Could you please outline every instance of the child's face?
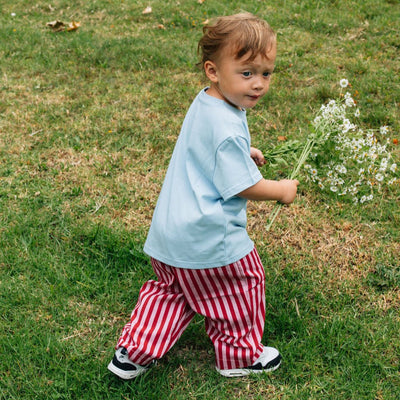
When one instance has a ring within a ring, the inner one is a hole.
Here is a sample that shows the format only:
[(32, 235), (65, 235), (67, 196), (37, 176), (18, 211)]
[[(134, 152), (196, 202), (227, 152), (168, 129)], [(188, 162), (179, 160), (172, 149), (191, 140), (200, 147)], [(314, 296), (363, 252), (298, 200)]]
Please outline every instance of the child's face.
[(212, 96), (219, 98), (240, 109), (253, 108), (258, 102), (268, 91), (270, 83), (271, 75), (273, 71), (276, 57), (276, 46), (275, 44), (265, 57), (259, 53), (252, 62), (248, 60), (248, 53), (238, 60), (229, 49), (224, 49), (217, 62), (207, 61), (204, 66), (206, 74), (211, 81), (211, 86), (207, 93)]

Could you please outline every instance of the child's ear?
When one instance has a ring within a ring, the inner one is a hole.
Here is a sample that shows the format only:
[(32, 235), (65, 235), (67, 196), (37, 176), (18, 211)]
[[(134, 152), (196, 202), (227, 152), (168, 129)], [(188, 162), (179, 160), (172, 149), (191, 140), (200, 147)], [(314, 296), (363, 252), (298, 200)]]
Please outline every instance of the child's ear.
[(204, 67), (205, 73), (208, 78), (211, 82), (216, 83), (218, 82), (217, 70), (217, 66), (216, 65), (213, 61), (209, 60), (208, 60), (204, 63)]

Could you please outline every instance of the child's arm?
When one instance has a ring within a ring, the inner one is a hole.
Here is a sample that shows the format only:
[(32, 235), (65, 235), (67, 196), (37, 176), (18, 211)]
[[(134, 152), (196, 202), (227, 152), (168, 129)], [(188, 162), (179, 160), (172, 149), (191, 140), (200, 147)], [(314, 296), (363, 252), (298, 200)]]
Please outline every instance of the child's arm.
[[(287, 179), (279, 181), (269, 180), (262, 179), (254, 185), (239, 193), (238, 196), (251, 200), (273, 200), (278, 201), (284, 204), (289, 204), (294, 201), (296, 194), (299, 181), (297, 180), (287, 180)], [(250, 154), (256, 165), (261, 166), (265, 164), (265, 159), (261, 151), (251, 146), (250, 150)]]
[(289, 204), (293, 202), (295, 198), (299, 181), (297, 180), (290, 180), (286, 179), (278, 181), (262, 179), (254, 185), (246, 189), (238, 194), (238, 196), (251, 200), (273, 200), (278, 201), (284, 204)]

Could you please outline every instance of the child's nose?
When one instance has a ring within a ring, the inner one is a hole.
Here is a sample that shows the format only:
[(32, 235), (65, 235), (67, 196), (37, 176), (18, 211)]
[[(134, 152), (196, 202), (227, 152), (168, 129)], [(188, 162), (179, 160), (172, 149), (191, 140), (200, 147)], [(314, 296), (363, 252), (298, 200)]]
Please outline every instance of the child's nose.
[(262, 90), (265, 86), (265, 80), (261, 77), (257, 76), (253, 81), (253, 88), (257, 90)]

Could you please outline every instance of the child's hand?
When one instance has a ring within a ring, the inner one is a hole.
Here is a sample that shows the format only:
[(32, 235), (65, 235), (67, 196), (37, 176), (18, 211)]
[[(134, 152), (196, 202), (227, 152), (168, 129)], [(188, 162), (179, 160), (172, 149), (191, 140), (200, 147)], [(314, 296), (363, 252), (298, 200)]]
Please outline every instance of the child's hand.
[(281, 185), (282, 195), (278, 202), (280, 202), (284, 204), (289, 204), (293, 202), (295, 198), (297, 191), (297, 186), (299, 185), (299, 181), (298, 180), (294, 180), (284, 179), (285, 180), (280, 180), (279, 183)]
[(250, 150), (250, 154), (252, 159), (253, 159), (257, 166), (263, 166), (266, 162), (264, 157), (261, 151), (253, 147), (251, 147)]

